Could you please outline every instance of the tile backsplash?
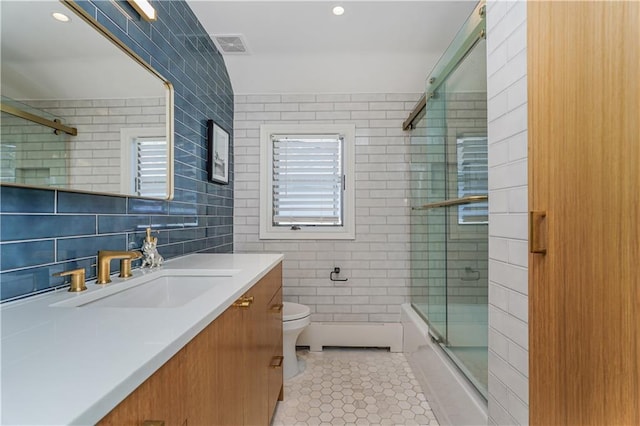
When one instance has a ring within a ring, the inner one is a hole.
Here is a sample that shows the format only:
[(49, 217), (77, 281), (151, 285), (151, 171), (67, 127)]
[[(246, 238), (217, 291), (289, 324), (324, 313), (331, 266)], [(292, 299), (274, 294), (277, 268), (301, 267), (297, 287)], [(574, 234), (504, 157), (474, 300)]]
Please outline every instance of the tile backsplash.
[[(140, 248), (147, 226), (159, 232), (159, 251), (166, 259), (196, 252), (232, 252), (233, 245), (233, 157), (231, 161), (229, 185), (221, 185), (208, 182), (206, 172), (206, 121), (211, 118), (233, 135), (233, 93), (223, 58), (185, 1), (155, 2), (159, 20), (152, 23), (142, 21), (126, 2), (85, 1), (76, 3), (174, 85), (174, 200), (166, 201), (9, 186), (0, 186), (0, 300), (5, 301), (67, 285), (64, 279), (51, 276), (55, 272), (82, 267), (87, 269), (87, 280), (95, 277), (96, 254), (98, 250), (123, 250)], [(118, 268), (118, 262), (112, 262), (112, 273)]]

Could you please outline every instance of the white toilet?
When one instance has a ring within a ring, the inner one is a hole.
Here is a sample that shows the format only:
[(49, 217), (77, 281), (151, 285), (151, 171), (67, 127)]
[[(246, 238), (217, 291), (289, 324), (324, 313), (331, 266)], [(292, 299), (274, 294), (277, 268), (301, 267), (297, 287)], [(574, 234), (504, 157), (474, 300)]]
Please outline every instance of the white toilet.
[(283, 354), (284, 358), (283, 365), (283, 376), (285, 380), (293, 377), (300, 372), (296, 354), (296, 342), (300, 334), (310, 323), (310, 307), (296, 303), (288, 302), (283, 302)]

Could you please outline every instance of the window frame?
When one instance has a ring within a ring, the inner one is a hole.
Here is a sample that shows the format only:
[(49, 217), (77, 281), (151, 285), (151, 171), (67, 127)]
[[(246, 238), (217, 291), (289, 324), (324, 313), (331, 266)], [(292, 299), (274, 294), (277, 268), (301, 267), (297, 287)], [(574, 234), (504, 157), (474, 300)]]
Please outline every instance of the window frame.
[(171, 186), (172, 174), (170, 150), (168, 146), (168, 140), (165, 134), (166, 129), (157, 127), (145, 127), (141, 128), (122, 128), (120, 132), (121, 136), (121, 145), (120, 149), (121, 157), (120, 167), (121, 183), (120, 181), (121, 192), (129, 196), (159, 199), (156, 197), (137, 194), (135, 179), (135, 172), (137, 169), (137, 158), (135, 154), (136, 146), (138, 139), (152, 138), (163, 139), (167, 145), (167, 164), (166, 197), (172, 198)]
[[(260, 240), (279, 239), (293, 239), (297, 240), (312, 239), (355, 239), (355, 124), (262, 124), (260, 128), (260, 205), (259, 236)], [(273, 226), (273, 145), (271, 136), (275, 134), (280, 135), (303, 135), (338, 134), (343, 137), (342, 165), (344, 180), (342, 210), (343, 225), (301, 226), (299, 230), (295, 230), (287, 226)]]

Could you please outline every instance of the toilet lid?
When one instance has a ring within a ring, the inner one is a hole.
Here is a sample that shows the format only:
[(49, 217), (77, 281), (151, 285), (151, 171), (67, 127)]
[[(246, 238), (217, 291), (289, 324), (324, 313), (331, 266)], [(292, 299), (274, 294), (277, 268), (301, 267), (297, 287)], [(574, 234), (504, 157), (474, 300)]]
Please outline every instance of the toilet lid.
[(283, 302), (283, 321), (288, 321), (300, 319), (310, 315), (310, 308), (307, 306), (301, 304), (289, 302)]

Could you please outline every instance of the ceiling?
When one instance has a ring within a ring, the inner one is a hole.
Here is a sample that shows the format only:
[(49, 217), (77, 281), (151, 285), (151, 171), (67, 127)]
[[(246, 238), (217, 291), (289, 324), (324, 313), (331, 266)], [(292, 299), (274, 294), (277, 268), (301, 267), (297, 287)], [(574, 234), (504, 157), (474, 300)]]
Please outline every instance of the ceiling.
[[(373, 93), (377, 92), (410, 93), (423, 91), (425, 79), (476, 5), (477, 1), (302, 1), (187, 0), (189, 4), (209, 35), (242, 34), (249, 51), (245, 54), (224, 54), (235, 94), (302, 93)], [(342, 5), (346, 12), (341, 16), (335, 16), (330, 12), (335, 5)]]
[[(55, 1), (12, 1), (2, 0), (0, 23), (0, 52), (2, 95), (17, 99), (91, 99), (163, 97), (166, 91), (163, 82), (135, 61), (62, 3)], [(53, 12), (61, 12), (70, 17), (70, 21), (64, 23), (54, 20), (51, 16)]]

